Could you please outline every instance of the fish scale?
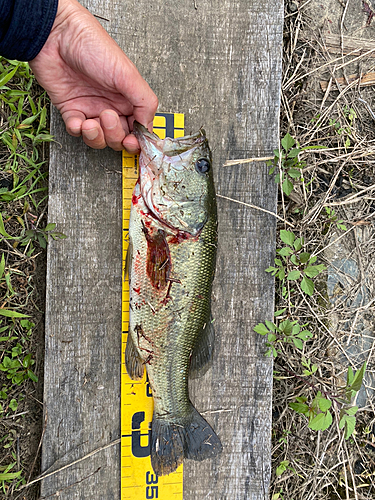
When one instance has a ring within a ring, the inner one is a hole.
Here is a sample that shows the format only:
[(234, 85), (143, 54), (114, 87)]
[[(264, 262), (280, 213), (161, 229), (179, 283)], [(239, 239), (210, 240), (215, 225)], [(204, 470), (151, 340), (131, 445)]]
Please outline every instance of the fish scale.
[(151, 434), (151, 463), (158, 476), (168, 474), (179, 466), (184, 458), (200, 460), (214, 456), (221, 451), (221, 443), (213, 430), (189, 401), (188, 378), (191, 354), (197, 368), (206, 363), (212, 350), (212, 326), (210, 316), (211, 289), (214, 276), (217, 239), (217, 224), (216, 203), (211, 170), (200, 172), (209, 168), (211, 157), (204, 131), (186, 138), (161, 141), (137, 123), (134, 130), (142, 148), (140, 159), (140, 179), (134, 190), (129, 229), (131, 254), (129, 262), (130, 319), (126, 358), (127, 370), (132, 379), (140, 378), (145, 365), (151, 386), (154, 403), (154, 411)]

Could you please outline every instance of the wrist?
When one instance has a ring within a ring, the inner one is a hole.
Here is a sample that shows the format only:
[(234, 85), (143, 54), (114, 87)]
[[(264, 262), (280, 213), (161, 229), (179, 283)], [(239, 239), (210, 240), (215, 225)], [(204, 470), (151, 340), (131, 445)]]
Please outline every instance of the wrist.
[(84, 32), (87, 34), (87, 28), (92, 22), (92, 15), (76, 0), (58, 0), (58, 4), (56, 16), (48, 39), (47, 40), (44, 48), (46, 52), (49, 52), (51, 48), (58, 51), (62, 57), (68, 55), (72, 47), (77, 45)]

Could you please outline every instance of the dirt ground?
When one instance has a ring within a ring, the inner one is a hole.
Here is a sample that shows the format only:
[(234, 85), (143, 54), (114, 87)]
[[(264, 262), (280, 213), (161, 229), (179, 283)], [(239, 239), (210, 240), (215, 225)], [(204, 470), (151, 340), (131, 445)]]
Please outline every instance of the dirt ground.
[[(306, 360), (317, 367), (316, 372), (308, 377), (302, 374), (300, 354), (294, 349), (283, 348), (275, 361), (273, 416), (273, 474), (271, 499), (305, 500), (330, 499), (369, 499), (375, 497), (374, 376), (374, 267), (375, 111), (375, 38), (374, 3), (369, 0), (286, 1), (284, 31), (281, 138), (288, 132), (304, 147), (321, 146), (325, 148), (302, 153), (301, 158), (306, 164), (303, 171), (303, 180), (289, 196), (280, 195), (279, 209), (286, 219), (294, 224), (293, 232), (305, 239), (305, 249), (326, 266), (313, 295), (307, 299), (298, 290), (289, 293), (289, 304), (278, 287), (278, 308), (286, 307), (290, 318), (305, 322), (313, 333), (313, 339), (304, 346), (303, 353)], [(348, 366), (359, 369), (366, 361), (367, 367), (363, 386), (351, 404), (358, 406), (355, 431), (347, 441), (339, 424), (343, 408), (337, 397), (346, 385)], [(307, 418), (291, 409), (288, 404), (304, 396), (311, 403), (319, 389), (332, 403), (333, 424), (325, 431), (313, 431), (307, 425)]]

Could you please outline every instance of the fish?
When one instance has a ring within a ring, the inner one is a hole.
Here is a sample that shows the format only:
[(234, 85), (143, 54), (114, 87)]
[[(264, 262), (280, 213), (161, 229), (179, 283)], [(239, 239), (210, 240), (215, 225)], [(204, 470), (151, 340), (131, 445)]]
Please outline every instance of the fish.
[(125, 354), (126, 369), (131, 379), (140, 380), (146, 369), (154, 403), (150, 443), (151, 465), (158, 476), (170, 474), (179, 467), (185, 458), (199, 461), (217, 456), (222, 450), (221, 441), (215, 432), (189, 400), (188, 377), (204, 373), (211, 364), (214, 344), (214, 330), (211, 312), (211, 292), (215, 271), (218, 230), (216, 201), (212, 168), (212, 157), (204, 129), (183, 138), (161, 138), (134, 121), (134, 133), (140, 143), (139, 176), (133, 192), (129, 228), (129, 246), (126, 266), (129, 277), (129, 331)]

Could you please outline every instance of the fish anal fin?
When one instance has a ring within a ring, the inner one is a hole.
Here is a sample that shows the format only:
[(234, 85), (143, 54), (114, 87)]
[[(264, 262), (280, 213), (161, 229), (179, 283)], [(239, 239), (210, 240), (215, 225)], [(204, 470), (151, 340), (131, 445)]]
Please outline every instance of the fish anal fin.
[(151, 463), (155, 473), (159, 476), (170, 474), (181, 464), (184, 458), (200, 461), (208, 458), (212, 458), (222, 451), (222, 445), (219, 438), (213, 429), (192, 405), (189, 414), (184, 418), (179, 421), (174, 420), (173, 422), (163, 419), (159, 419), (154, 415), (152, 423), (151, 440)]
[(128, 334), (126, 347), (125, 354), (125, 363), (127, 372), (129, 376), (132, 380), (140, 380), (143, 378), (144, 370), (144, 364), (142, 360), (137, 351), (132, 338), (130, 334)]
[(212, 316), (210, 314), (210, 318), (207, 322), (199, 335), (195, 346), (192, 352), (190, 363), (190, 370), (189, 374), (190, 378), (197, 378), (204, 375), (210, 367), (213, 356), (215, 335)]

